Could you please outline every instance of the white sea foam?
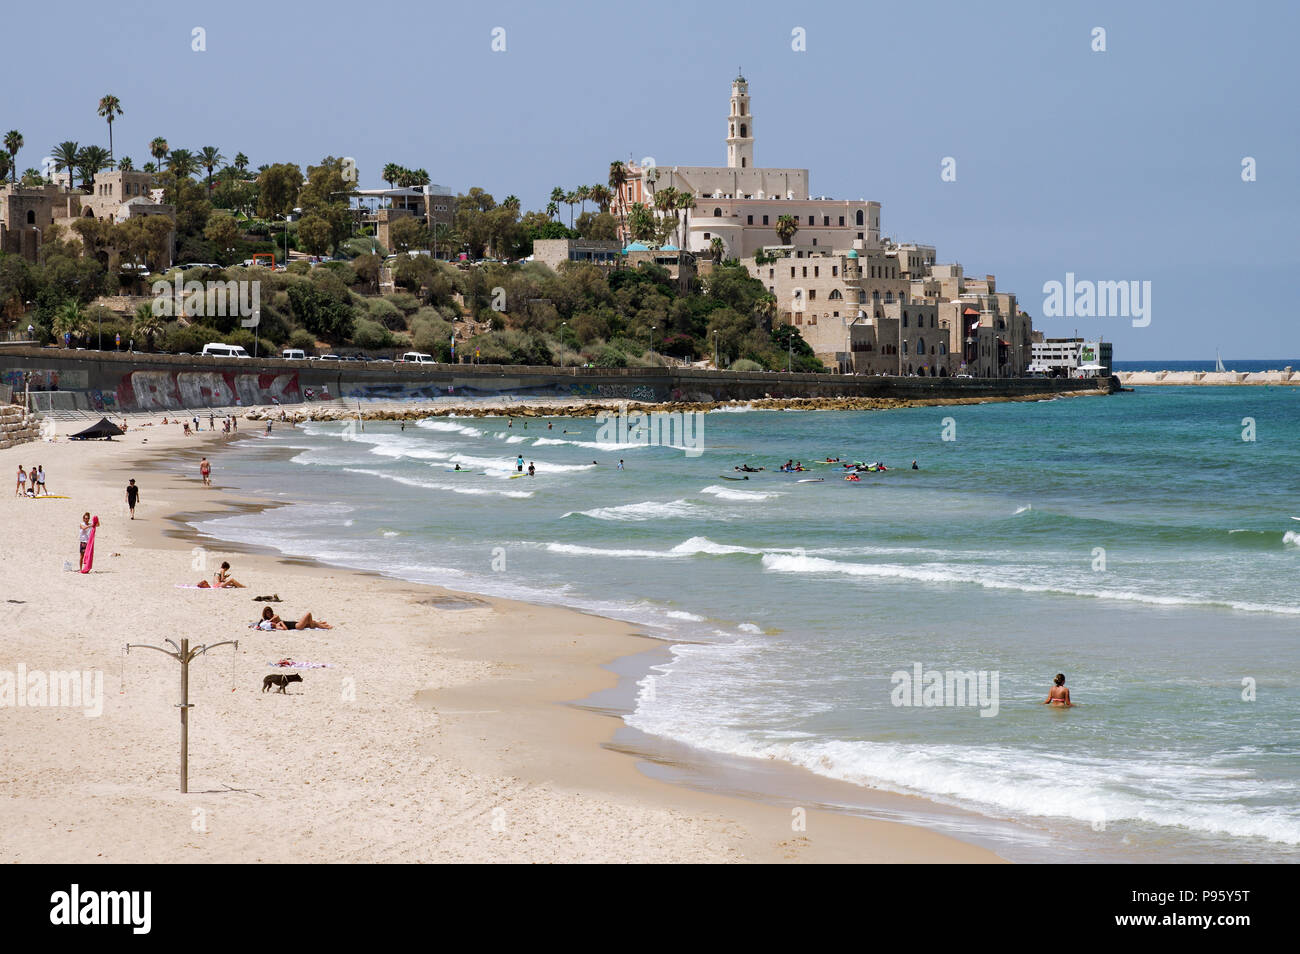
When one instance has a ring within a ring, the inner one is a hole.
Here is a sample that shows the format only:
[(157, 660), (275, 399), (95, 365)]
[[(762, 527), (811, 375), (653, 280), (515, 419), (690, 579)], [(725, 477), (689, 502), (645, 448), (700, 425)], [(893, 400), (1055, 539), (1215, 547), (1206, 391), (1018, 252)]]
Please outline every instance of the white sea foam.
[(670, 558), (677, 555), (668, 552), (648, 550), (590, 547), (581, 545), (552, 542), (545, 544), (545, 549), (550, 552), (581, 556), (657, 558)]
[(702, 489), (700, 493), (712, 495), (722, 499), (736, 501), (759, 501), (781, 496), (781, 492), (746, 491), (717, 485), (709, 485)]
[(644, 501), (636, 503), (565, 513), (563, 517), (578, 515), (600, 520), (641, 522), (649, 520), (703, 518), (715, 515), (707, 508), (682, 498), (670, 501)]
[(1283, 542), (1284, 546), (1295, 547), (1300, 547), (1300, 534), (1295, 531), (1286, 531), (1283, 536)]
[(1248, 612), (1300, 615), (1300, 605), (1270, 604), (1145, 593), (1136, 591), (1081, 587), (1064, 583), (1034, 583), (1010, 578), (1006, 567), (997, 568), (995, 577), (972, 567), (957, 567), (947, 564), (908, 565), (851, 563), (804, 555), (768, 554), (762, 558), (763, 569), (776, 572), (799, 573), (833, 573), (866, 578), (911, 580), (924, 583), (977, 585), (984, 588), (1112, 600), (1167, 606), (1217, 606)]
[(621, 443), (586, 441), (539, 437), (533, 442), (533, 446), (569, 445), (610, 452), (617, 451), (623, 451), (642, 448), (648, 445), (640, 443)]
[(403, 485), (425, 489), (447, 491), (463, 495), (480, 496), (502, 496), (510, 498), (527, 498), (533, 495), (533, 491), (506, 491), (445, 482), (432, 481), (358, 468), (343, 468), (347, 472), (389, 480)]
[(694, 614), (684, 611), (672, 610), (664, 614), (669, 618), (679, 620), (695, 622), (701, 622), (705, 620), (705, 617)]
[(447, 420), (425, 419), (417, 422), (418, 428), (442, 432), (459, 433), (471, 437), (483, 437), (483, 431), (474, 427), (455, 423)]

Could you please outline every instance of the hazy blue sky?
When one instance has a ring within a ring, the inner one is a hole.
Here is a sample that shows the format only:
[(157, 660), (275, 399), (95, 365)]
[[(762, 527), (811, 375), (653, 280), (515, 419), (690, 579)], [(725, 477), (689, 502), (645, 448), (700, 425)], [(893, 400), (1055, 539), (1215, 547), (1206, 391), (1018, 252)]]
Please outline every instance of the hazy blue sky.
[[(940, 261), (960, 261), (970, 274), (994, 273), (1048, 334), (1102, 334), (1116, 342), (1116, 359), (1239, 357), (1300, 358), (1295, 279), (1300, 276), (1297, 33), (1300, 3), (822, 2), (794, 5), (765, 2), (543, 3), (335, 2), (199, 5), (69, 0), (31, 15), (32, 42), (10, 46), (0, 129), (18, 128), (26, 138), (19, 169), (37, 165), (58, 141), (108, 142), (96, 100), (111, 91), (126, 109), (114, 127), (115, 152), (145, 163), (151, 138), (163, 135), (173, 148), (216, 145), (229, 157), (242, 150), (254, 164), (288, 160), (305, 166), (327, 155), (355, 156), (364, 186), (376, 186), (385, 161), (426, 168), (435, 182), (463, 192), (474, 184), (540, 208), (553, 186), (604, 182), (611, 159), (652, 156), (661, 164), (722, 164), (729, 83), (740, 66), (751, 84), (758, 166), (809, 167), (813, 195), (880, 200), (885, 235), (937, 245)], [(1071, 271), (1080, 279), (1152, 281), (1152, 321), (1135, 329), (1126, 318), (1043, 319), (1043, 284)], [(947, 155), (957, 160), (957, 181), (941, 182), (940, 163)], [(1258, 181), (1242, 182), (1241, 162), (1256, 159)], [(206, 29), (206, 52), (190, 49), (194, 27)], [(1097, 26), (1106, 28), (1106, 53), (1090, 49)], [(794, 28), (806, 30), (806, 53), (791, 49)], [(505, 53), (491, 50), (495, 27), (505, 28)]]

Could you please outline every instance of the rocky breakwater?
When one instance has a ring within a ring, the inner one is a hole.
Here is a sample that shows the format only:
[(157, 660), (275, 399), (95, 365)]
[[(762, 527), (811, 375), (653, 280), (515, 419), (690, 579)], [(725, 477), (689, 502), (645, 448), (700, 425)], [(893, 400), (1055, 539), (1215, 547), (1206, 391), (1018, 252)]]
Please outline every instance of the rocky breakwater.
[(1248, 385), (1300, 385), (1300, 372), (1294, 372), (1289, 366), (1281, 370), (1250, 372), (1141, 371), (1118, 372), (1117, 376), (1124, 387), (1143, 386), (1225, 386)]
[(40, 436), (40, 426), (35, 418), (26, 414), (23, 408), (16, 405), (0, 405), (0, 449), (38, 440)]

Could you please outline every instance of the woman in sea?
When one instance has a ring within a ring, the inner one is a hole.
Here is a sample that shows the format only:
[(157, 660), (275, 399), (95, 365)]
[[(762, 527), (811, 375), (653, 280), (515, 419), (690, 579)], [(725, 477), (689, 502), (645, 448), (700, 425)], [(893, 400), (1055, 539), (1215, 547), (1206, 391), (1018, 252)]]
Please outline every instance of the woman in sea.
[(1043, 704), (1049, 704), (1062, 707), (1073, 707), (1069, 690), (1065, 685), (1065, 675), (1059, 672), (1054, 678), (1052, 687), (1049, 691), (1049, 695)]

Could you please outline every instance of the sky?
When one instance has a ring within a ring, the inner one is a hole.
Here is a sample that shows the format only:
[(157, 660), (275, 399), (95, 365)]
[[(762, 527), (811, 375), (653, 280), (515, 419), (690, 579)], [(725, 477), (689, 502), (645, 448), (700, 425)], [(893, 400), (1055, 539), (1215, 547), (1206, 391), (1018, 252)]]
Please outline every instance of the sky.
[[(191, 150), (214, 144), (229, 158), (242, 151), (256, 165), (286, 161), (305, 167), (328, 155), (354, 157), (363, 187), (376, 187), (385, 162), (428, 170), (432, 181), (460, 192), (479, 185), (500, 200), (513, 192), (527, 209), (544, 207), (552, 187), (606, 182), (611, 160), (651, 157), (660, 165), (724, 165), (729, 85), (740, 68), (750, 83), (757, 166), (809, 168), (812, 195), (881, 201), (883, 234), (937, 246), (939, 262), (960, 262), (971, 275), (993, 274), (1049, 336), (1100, 336), (1115, 343), (1115, 360), (1241, 358), (1300, 359), (1300, 331), (1292, 283), (1300, 274), (1300, 126), (1297, 122), (1299, 2), (922, 2), (714, 3), (478, 2), (297, 3), (208, 5), (128, 0), (112, 5), (69, 0), (40, 14), (75, 28), (56, 70), (51, 43), (10, 44), (0, 130), (18, 129), (26, 139), (18, 168), (37, 167), (58, 141), (108, 144), (95, 104), (105, 93), (119, 96), (125, 113), (113, 124), (115, 153), (143, 164), (154, 136)], [(1150, 323), (1136, 328), (1132, 317), (1044, 318), (1045, 285), (1069, 274), (1077, 281), (1150, 281)], [(1246, 159), (1253, 159), (1254, 181), (1242, 181)]]

